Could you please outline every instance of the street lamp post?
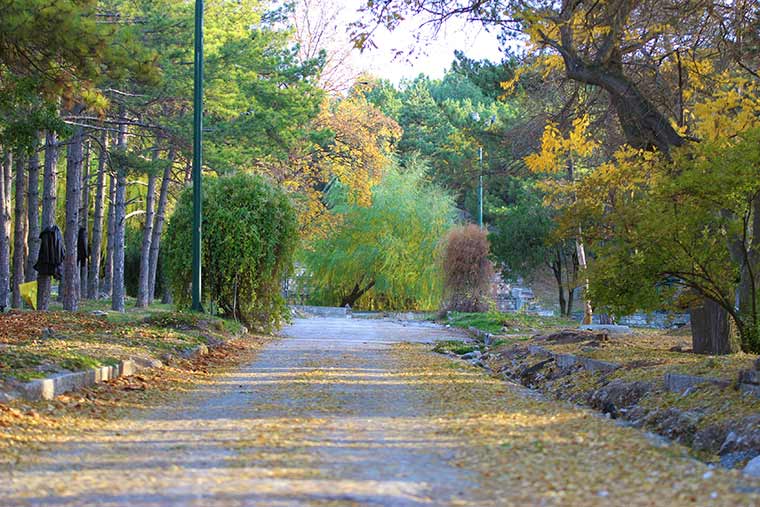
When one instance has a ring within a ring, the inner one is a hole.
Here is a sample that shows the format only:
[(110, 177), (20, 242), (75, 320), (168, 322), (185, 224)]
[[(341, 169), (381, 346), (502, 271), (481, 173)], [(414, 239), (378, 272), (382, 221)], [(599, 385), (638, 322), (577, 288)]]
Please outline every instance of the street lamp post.
[(479, 174), (478, 197), (478, 224), (481, 229), (483, 228), (483, 148), (479, 146)]
[[(478, 190), (478, 224), (481, 229), (483, 228), (483, 149), (481, 145), (479, 148), (479, 167)], [(480, 116), (477, 111), (473, 111), (470, 115), (471, 118), (476, 125), (480, 123)], [(495, 118), (493, 117), (488, 121), (487, 125), (493, 124)]]
[(196, 0), (195, 7), (195, 28), (194, 79), (194, 130), (192, 175), (193, 185), (193, 221), (192, 244), (192, 309), (196, 311), (203, 311), (201, 300), (201, 283), (202, 277), (201, 266), (202, 260), (201, 253), (202, 197), (201, 187), (203, 102), (203, 23), (204, 5), (203, 0)]

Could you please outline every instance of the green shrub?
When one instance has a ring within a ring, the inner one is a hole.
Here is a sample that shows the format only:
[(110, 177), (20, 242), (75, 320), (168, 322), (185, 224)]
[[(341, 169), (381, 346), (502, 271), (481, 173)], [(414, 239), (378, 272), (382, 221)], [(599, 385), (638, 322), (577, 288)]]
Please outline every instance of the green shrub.
[[(240, 320), (248, 325), (270, 329), (286, 318), (287, 310), (281, 294), (281, 282), (289, 274), (298, 234), (296, 214), (286, 194), (260, 177), (240, 173), (232, 176), (205, 179), (203, 184), (202, 265), (204, 301), (212, 303), (225, 314)], [(167, 228), (165, 247), (165, 265), (176, 303), (181, 308), (190, 306), (191, 288), (192, 189), (188, 188), (182, 193)]]

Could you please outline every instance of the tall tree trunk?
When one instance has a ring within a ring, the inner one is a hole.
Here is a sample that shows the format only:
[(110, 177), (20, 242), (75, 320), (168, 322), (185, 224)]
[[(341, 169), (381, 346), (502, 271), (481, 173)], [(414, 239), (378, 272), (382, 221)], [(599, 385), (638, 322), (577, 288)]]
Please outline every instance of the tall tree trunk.
[(9, 177), (12, 172), (13, 157), (10, 151), (7, 151), (4, 156), (0, 178), (0, 285), (0, 311), (5, 311), (9, 303), (10, 269), (10, 204), (8, 200), (11, 194), (10, 181)]
[(703, 306), (690, 309), (691, 320), (693, 352), (700, 354), (720, 355), (733, 353), (739, 351), (738, 341), (736, 337), (737, 333), (731, 317), (727, 311), (716, 302), (710, 299), (702, 299)]
[(97, 300), (99, 298), (100, 286), (100, 263), (103, 226), (103, 221), (105, 193), (105, 172), (107, 152), (108, 138), (107, 132), (105, 130), (101, 138), (101, 149), (98, 162), (98, 167), (95, 198), (90, 261), (88, 287), (88, 298)]
[(106, 253), (104, 267), (104, 278), (102, 291), (104, 295), (111, 296), (113, 277), (113, 260), (115, 220), (115, 177), (112, 172), (109, 176), (109, 189), (108, 198), (109, 204), (107, 220), (106, 241)]
[[(75, 127), (74, 133), (70, 139), (67, 151), (66, 176), (65, 218), (66, 222), (64, 234), (64, 243), (66, 254), (64, 258), (63, 273), (63, 306), (65, 310), (74, 311), (78, 310), (80, 277), (78, 257), (78, 235), (80, 223), (79, 213), (81, 196), (82, 168), (84, 132), (83, 127)], [(81, 112), (82, 108), (77, 107), (76, 113)]]
[[(117, 167), (116, 194), (114, 222), (114, 244), (112, 267), (113, 271), (112, 290), (112, 309), (121, 312), (125, 311), (124, 271), (125, 251), (126, 200), (127, 168), (123, 156)], [(123, 106), (120, 115), (122, 122), (120, 126), (117, 147), (125, 155), (127, 147), (127, 127), (124, 121), (124, 111)]]
[(558, 248), (555, 253), (557, 258), (550, 265), (550, 267), (557, 283), (558, 293), (558, 301), (560, 309), (560, 315), (566, 315), (566, 303), (564, 291), (564, 283), (562, 269), (563, 262), (562, 261), (562, 254)]
[[(85, 152), (82, 172), (81, 195), (81, 203), (79, 215), (80, 221), (80, 226), (84, 231), (85, 238), (89, 237), (89, 211), (90, 167), (90, 159), (91, 147), (89, 141), (85, 145)], [(79, 259), (80, 283), (80, 299), (88, 299), (88, 258)]]
[(36, 264), (40, 241), (39, 190), (39, 173), (40, 167), (38, 150), (39, 146), (39, 141), (35, 145), (30, 157), (29, 163), (28, 184), (28, 201), (27, 205), (28, 217), (28, 231), (27, 240), (28, 248), (27, 263), (25, 271), (25, 281), (36, 281), (37, 275), (34, 265)]
[[(150, 269), (150, 261), (151, 243), (153, 238), (156, 174), (152, 171), (149, 175), (146, 196), (146, 207), (145, 220), (140, 255), (138, 287), (136, 306), (139, 308), (147, 308), (150, 300), (150, 283), (149, 279)], [(160, 139), (154, 148), (153, 155), (153, 161), (158, 160)]]
[(153, 302), (155, 295), (156, 281), (162, 231), (165, 219), (166, 207), (168, 200), (169, 184), (170, 186), (173, 165), (176, 151), (172, 145), (169, 151), (167, 164), (164, 170), (159, 194), (158, 203), (155, 215), (155, 221), (153, 229), (150, 250), (150, 256), (149, 287), (148, 298), (149, 304)]
[[(41, 222), (41, 229), (43, 230), (55, 224), (55, 214), (57, 195), (57, 175), (58, 145), (57, 134), (52, 131), (47, 131), (45, 142), (45, 155), (43, 181), (43, 196)], [(37, 310), (47, 310), (49, 306), (51, 286), (51, 277), (47, 275), (38, 275)]]
[(352, 308), (359, 299), (367, 292), (374, 287), (376, 282), (373, 280), (363, 288), (361, 287), (360, 283), (355, 284), (354, 289), (353, 287), (352, 292), (342, 298), (340, 303), (341, 307), (348, 306)]
[(16, 162), (15, 207), (14, 239), (13, 266), (12, 303), (13, 308), (20, 308), (22, 304), (22, 300), (19, 287), (24, 281), (27, 241), (27, 218), (25, 206), (26, 202), (26, 171), (24, 170), (25, 162), (24, 157), (19, 156)]
[(587, 268), (587, 264), (584, 244), (581, 238), (581, 232), (579, 228), (579, 235), (576, 241), (576, 247), (579, 266), (580, 270), (584, 272), (584, 280), (583, 295), (584, 311), (583, 324), (591, 324), (593, 319), (593, 311), (591, 302), (588, 296), (590, 283), (587, 275), (585, 272)]
[(565, 316), (570, 317), (572, 317), (573, 305), (575, 294), (575, 288), (570, 287), (567, 291), (568, 293), (567, 298), (566, 311)]
[(589, 63), (585, 61), (573, 50), (572, 23), (566, 22), (561, 26), (562, 44), (551, 44), (563, 57), (568, 78), (580, 82), (597, 86), (608, 92), (612, 104), (615, 109), (628, 144), (636, 148), (649, 149), (655, 148), (664, 153), (669, 153), (672, 147), (684, 145), (685, 140), (673, 127), (670, 122), (639, 89), (636, 84), (624, 75), (618, 49), (613, 49), (606, 61)]

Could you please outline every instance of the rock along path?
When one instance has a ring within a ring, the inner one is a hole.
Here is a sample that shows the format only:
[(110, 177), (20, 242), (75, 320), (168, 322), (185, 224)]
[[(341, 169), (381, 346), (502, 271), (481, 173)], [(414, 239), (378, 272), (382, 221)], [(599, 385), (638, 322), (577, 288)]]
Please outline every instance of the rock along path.
[(518, 390), (414, 346), (397, 346), (399, 342), (425, 342), (456, 337), (456, 332), (440, 328), (354, 319), (300, 319), (284, 331), (284, 338), (268, 345), (251, 364), (235, 372), (217, 375), (212, 381), (166, 407), (150, 412), (135, 412), (133, 417), (104, 423), (101, 429), (64, 443), (0, 479), (0, 506), (324, 506), (563, 505), (755, 505), (760, 497), (734, 493), (741, 484), (735, 475), (710, 472), (678, 451), (658, 449), (633, 430), (621, 428), (572, 407), (523, 397)]

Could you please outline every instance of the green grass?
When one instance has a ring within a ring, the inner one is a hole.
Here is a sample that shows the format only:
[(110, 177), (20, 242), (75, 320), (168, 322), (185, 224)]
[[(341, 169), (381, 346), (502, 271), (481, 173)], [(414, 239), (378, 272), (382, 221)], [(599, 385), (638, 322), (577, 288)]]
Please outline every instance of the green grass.
[(473, 327), (492, 334), (506, 334), (529, 333), (564, 327), (577, 327), (577, 323), (571, 319), (556, 317), (544, 317), (522, 313), (502, 313), (498, 312), (476, 313), (469, 313), (451, 312), (449, 316), (448, 323), (456, 327), (466, 328)]
[(433, 351), (439, 353), (453, 353), (458, 355), (462, 355), (471, 352), (480, 348), (478, 344), (454, 340), (450, 340), (446, 341), (440, 341), (435, 344)]

